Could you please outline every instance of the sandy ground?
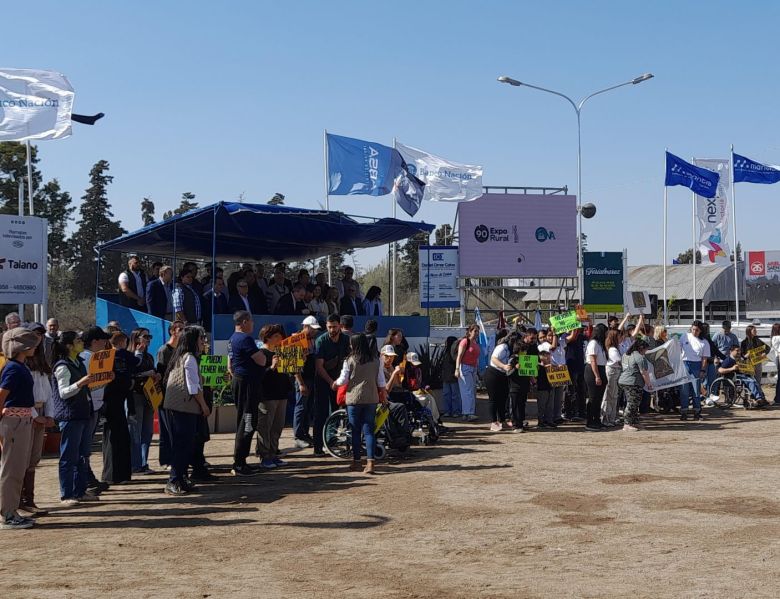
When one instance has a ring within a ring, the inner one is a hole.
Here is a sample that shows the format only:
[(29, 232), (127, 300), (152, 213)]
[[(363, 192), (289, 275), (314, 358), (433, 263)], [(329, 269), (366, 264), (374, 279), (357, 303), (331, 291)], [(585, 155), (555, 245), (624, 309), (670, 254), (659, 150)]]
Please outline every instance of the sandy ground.
[[(217, 435), (207, 447), (207, 456), (222, 478), (218, 483), (199, 486), (199, 493), (183, 499), (164, 496), (162, 474), (110, 489), (99, 504), (62, 509), (57, 503), (56, 460), (46, 459), (41, 466), (38, 503), (54, 510), (31, 531), (0, 532), (0, 597), (220, 597), (383, 597), (780, 597), (780, 496), (780, 408), (761, 411), (705, 410), (706, 422), (696, 424), (661, 415), (645, 419), (647, 429), (638, 433), (587, 433), (580, 425), (523, 434), (488, 433), (484, 425), (459, 426), (455, 435), (434, 447), (414, 448), (406, 461), (382, 464), (374, 478), (347, 472), (345, 462), (313, 457), (310, 451), (288, 451), (288, 468), (249, 479), (234, 479), (227, 474), (232, 444), (229, 435)], [(290, 431), (285, 429), (284, 447), (291, 447)]]

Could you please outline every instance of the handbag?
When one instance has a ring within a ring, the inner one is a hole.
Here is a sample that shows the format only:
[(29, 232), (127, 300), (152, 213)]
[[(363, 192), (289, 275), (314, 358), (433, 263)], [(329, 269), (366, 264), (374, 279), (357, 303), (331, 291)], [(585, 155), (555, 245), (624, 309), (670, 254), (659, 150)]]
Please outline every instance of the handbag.
[(200, 407), (189, 392), (186, 381), (184, 362), (186, 357), (184, 355), (170, 372), (167, 381), (164, 402), (164, 409), (169, 410), (197, 414), (201, 412)]

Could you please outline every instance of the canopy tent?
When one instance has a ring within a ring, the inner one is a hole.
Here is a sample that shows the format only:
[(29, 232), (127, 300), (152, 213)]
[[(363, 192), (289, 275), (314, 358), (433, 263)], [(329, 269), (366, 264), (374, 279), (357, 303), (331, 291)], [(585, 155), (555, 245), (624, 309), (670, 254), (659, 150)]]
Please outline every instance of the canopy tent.
[(263, 205), (227, 202), (220, 203), (197, 209), (148, 226), (103, 244), (98, 248), (100, 252), (115, 251), (187, 258), (216, 258), (222, 261), (262, 260), (301, 260), (341, 252), (347, 249), (379, 246), (410, 237), (421, 232), (431, 233), (435, 225), (387, 218), (362, 223), (340, 212), (306, 209), (274, 205)]

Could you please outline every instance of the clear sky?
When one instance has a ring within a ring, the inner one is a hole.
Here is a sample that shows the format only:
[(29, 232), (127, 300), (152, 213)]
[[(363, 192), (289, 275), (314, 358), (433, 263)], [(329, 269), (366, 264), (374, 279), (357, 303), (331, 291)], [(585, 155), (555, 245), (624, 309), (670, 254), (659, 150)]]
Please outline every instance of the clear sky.
[[(568, 186), (576, 190), (576, 119), (566, 101), (537, 91), (496, 83), (502, 74), (579, 97), (650, 71), (656, 78), (594, 98), (583, 111), (583, 201), (597, 204), (598, 216), (584, 223), (591, 250), (628, 250), (630, 264), (661, 263), (664, 147), (684, 158), (728, 157), (729, 146), (756, 160), (780, 164), (777, 58), (780, 4), (763, 1), (551, 2), (396, 1), (392, 3), (346, 2), (57, 2), (41, 0), (33, 4), (9, 1), (3, 8), (3, 66), (54, 69), (67, 75), (76, 90), (76, 112), (108, 114), (96, 127), (76, 126), (70, 140), (40, 142), (44, 179), (56, 178), (80, 202), (92, 163), (107, 158), (115, 179), (109, 193), (115, 214), (129, 231), (140, 226), (140, 200), (149, 195), (159, 214), (178, 205), (182, 191), (192, 191), (201, 205), (244, 196), (247, 202), (264, 202), (276, 192), (285, 194), (288, 205), (316, 208), (324, 199), (323, 130), (389, 144), (394, 139), (453, 160), (484, 165), (486, 185)], [(739, 185), (737, 191), (739, 236), (745, 249), (775, 249), (780, 186)], [(691, 192), (679, 187), (670, 189), (670, 255), (690, 247)], [(353, 214), (384, 216), (391, 214), (391, 197), (333, 197), (329, 206)], [(438, 224), (454, 220), (453, 205), (426, 202), (417, 218)], [(385, 250), (360, 253), (361, 267), (382, 257)]]

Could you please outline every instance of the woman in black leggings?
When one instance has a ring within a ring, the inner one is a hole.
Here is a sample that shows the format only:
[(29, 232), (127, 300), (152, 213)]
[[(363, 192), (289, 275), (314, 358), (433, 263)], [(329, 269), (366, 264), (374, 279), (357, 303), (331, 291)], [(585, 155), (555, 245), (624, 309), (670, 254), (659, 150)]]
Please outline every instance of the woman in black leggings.
[(600, 430), (605, 427), (600, 420), (600, 408), (606, 386), (606, 369), (607, 355), (605, 344), (607, 329), (606, 325), (600, 323), (595, 326), (586, 349), (586, 364), (584, 377), (588, 392), (588, 397), (586, 405), (586, 429), (593, 431)]
[(514, 335), (508, 335), (505, 328), (496, 333), (496, 346), (492, 353), (489, 364), (485, 371), (484, 380), (487, 389), (491, 414), (490, 432), (500, 432), (503, 428), (503, 424), (506, 418), (506, 407), (509, 391), (509, 380), (508, 376), (512, 369), (510, 364), (511, 350), (514, 343)]

